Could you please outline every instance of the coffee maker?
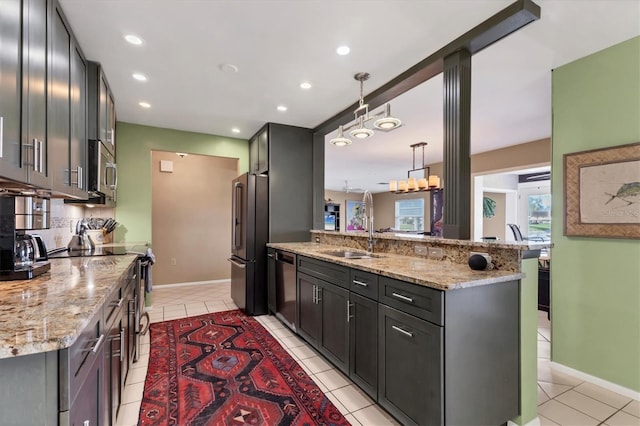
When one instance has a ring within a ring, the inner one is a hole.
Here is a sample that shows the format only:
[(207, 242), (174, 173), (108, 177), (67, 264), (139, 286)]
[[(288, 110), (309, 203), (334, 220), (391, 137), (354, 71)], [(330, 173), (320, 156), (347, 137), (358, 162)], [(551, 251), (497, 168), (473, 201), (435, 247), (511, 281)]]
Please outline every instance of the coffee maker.
[(46, 246), (40, 235), (28, 234), (24, 231), (31, 230), (46, 229), (50, 227), (49, 206), (49, 199), (34, 196), (12, 195), (2, 195), (0, 199), (0, 281), (32, 279), (50, 270), (48, 259)]

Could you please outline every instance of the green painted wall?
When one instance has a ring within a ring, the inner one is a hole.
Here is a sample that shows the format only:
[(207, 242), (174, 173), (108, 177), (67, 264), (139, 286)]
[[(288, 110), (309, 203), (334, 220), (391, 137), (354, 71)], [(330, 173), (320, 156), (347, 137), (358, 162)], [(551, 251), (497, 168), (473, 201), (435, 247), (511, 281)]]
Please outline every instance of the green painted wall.
[(552, 153), (552, 186), (553, 202), (552, 223), (559, 225), (552, 228), (551, 298), (552, 328), (552, 361), (640, 392), (640, 242), (636, 240), (563, 236), (563, 154), (636, 142), (640, 141), (640, 36), (632, 39), (554, 70), (552, 82), (553, 122)]
[(118, 180), (116, 218), (120, 225), (116, 232), (116, 241), (123, 242), (151, 241), (152, 234), (151, 221), (151, 150), (172, 151), (235, 158), (239, 159), (239, 174), (248, 171), (248, 141), (211, 135), (118, 122), (116, 139), (117, 143), (116, 162), (118, 166)]

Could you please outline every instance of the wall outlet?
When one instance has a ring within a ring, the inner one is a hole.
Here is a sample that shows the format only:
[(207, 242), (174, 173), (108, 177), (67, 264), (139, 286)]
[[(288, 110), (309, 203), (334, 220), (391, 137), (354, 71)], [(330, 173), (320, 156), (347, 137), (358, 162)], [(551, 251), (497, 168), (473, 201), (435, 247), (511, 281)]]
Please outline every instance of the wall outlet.
[(490, 255), (488, 253), (480, 252), (470, 252), (469, 258), (470, 257), (477, 254), (482, 256), (486, 259), (487, 263), (491, 263), (492, 259)]
[(171, 258), (170, 260), (170, 264), (173, 266), (177, 265), (177, 263), (176, 258)]
[(415, 245), (414, 248), (414, 252), (416, 255), (427, 256), (428, 254), (427, 246), (419, 245)]
[(437, 259), (441, 259), (444, 257), (443, 250), (442, 248), (436, 247), (428, 247), (428, 257), (431, 258)]

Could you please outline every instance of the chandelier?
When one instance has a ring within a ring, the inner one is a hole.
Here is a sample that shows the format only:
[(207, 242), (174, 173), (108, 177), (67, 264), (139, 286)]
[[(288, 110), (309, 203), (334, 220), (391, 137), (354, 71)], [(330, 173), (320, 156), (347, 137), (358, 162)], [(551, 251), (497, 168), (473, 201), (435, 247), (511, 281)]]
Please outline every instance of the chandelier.
[(360, 82), (360, 91), (359, 106), (354, 111), (354, 118), (353, 122), (346, 125), (340, 125), (338, 129), (338, 136), (330, 140), (330, 143), (337, 146), (346, 146), (352, 143), (351, 139), (345, 137), (343, 132), (348, 132), (351, 137), (359, 139), (364, 139), (374, 135), (374, 131), (364, 126), (374, 119), (373, 127), (382, 131), (389, 131), (400, 127), (403, 123), (397, 118), (391, 116), (390, 107), (389, 103), (384, 104), (383, 110), (370, 116), (368, 104), (364, 104), (363, 87), (364, 81), (369, 80), (370, 74), (365, 72), (361, 72), (354, 75), (354, 79)]
[[(424, 149), (427, 144), (426, 142), (421, 142), (410, 145), (413, 151), (413, 168), (407, 171), (407, 180), (391, 180), (389, 183), (389, 192), (402, 193), (422, 191), (428, 191), (440, 189), (440, 179), (438, 176), (430, 174), (430, 166), (425, 166), (424, 153)], [(421, 167), (416, 167), (416, 148), (422, 148), (422, 160)], [(422, 171), (426, 171), (426, 173), (423, 173), (422, 177), (417, 179), (411, 176), (411, 172)]]

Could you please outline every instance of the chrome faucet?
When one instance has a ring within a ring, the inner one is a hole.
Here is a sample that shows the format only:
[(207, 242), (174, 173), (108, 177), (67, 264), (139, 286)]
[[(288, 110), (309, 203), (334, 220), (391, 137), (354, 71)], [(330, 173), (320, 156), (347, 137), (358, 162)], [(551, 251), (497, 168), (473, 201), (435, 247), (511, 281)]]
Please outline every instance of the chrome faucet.
[(373, 252), (375, 241), (373, 238), (373, 223), (374, 219), (373, 202), (372, 194), (369, 190), (365, 190), (363, 197), (363, 202), (364, 212), (366, 219), (366, 223), (368, 231), (368, 247), (367, 251), (372, 254)]

